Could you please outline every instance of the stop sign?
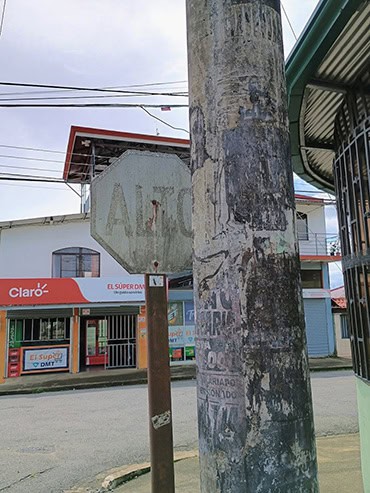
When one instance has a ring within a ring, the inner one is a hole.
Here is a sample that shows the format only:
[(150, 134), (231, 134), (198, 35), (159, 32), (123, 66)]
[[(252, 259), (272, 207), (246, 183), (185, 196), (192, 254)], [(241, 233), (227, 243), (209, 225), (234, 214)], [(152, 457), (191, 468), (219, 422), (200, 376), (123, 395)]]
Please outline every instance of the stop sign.
[(175, 155), (142, 151), (126, 151), (118, 160), (91, 182), (91, 235), (97, 241), (130, 273), (144, 273), (155, 272), (172, 273), (191, 268), (192, 264), (191, 193), (191, 181), (189, 168)]

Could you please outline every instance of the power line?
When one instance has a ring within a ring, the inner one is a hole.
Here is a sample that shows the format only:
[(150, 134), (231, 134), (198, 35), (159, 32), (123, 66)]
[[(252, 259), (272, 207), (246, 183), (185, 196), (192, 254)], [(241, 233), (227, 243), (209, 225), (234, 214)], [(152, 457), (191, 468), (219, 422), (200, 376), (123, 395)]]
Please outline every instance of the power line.
[(129, 91), (117, 89), (108, 89), (96, 87), (70, 86), (59, 85), (37, 84), (29, 83), (9, 82), (1, 81), (0, 85), (4, 86), (19, 87), (32, 87), (39, 88), (58, 89), (78, 91), (100, 92), (113, 93), (126, 94), (149, 95), (154, 95), (179, 96), (179, 94), (170, 92), (166, 93), (149, 93), (145, 91)]
[[(117, 98), (138, 97), (138, 95), (143, 96), (169, 96), (169, 94), (163, 93), (134, 93), (130, 94), (118, 94), (116, 95), (112, 94), (79, 96), (57, 96), (51, 97), (45, 96), (46, 97), (41, 97), (13, 98), (0, 98), (0, 101), (12, 102), (13, 101), (33, 101), (56, 100), (65, 100), (86, 99)], [(174, 93), (170, 96), (188, 97), (188, 94), (183, 92), (179, 93)]]
[(56, 187), (52, 187), (33, 185), (16, 184), (12, 183), (1, 183), (1, 186), (21, 187), (22, 188), (35, 188), (44, 190), (46, 189), (56, 191), (69, 191), (68, 189), (64, 188)]
[(172, 125), (156, 116), (151, 113), (143, 106), (140, 107), (148, 114), (148, 115), (164, 124), (165, 125), (173, 129), (182, 131), (188, 134), (189, 134), (189, 131), (183, 128), (179, 127), (172, 126)]
[(284, 6), (282, 2), (281, 1), (281, 5), (286, 18), (291, 30), (296, 41), (298, 41), (298, 38), (295, 32), (288, 16)]
[(18, 146), (10, 145), (0, 144), (0, 147), (12, 149), (27, 150), (39, 152), (57, 153), (60, 154), (66, 154), (66, 152), (65, 151), (57, 150), (53, 150), (42, 148), (26, 147), (22, 146)]
[[(147, 87), (158, 86), (163, 86), (181, 83), (188, 83), (187, 79), (180, 81), (158, 82), (153, 83), (143, 84), (122, 85), (118, 86), (108, 86), (100, 88), (105, 89), (116, 90), (114, 89), (123, 90), (133, 88)], [(62, 90), (36, 91), (13, 92), (1, 93), (0, 94), (2, 96), (21, 95), (50, 94), (60, 93), (73, 92), (73, 89), (66, 89)]]
[(45, 171), (59, 173), (62, 171), (60, 170), (50, 169), (42, 168), (28, 167), (16, 166), (6, 165), (0, 164), (0, 168), (22, 169), (26, 170), (39, 171)]
[(9, 181), (26, 181), (37, 182), (54, 183), (58, 183), (65, 184), (65, 181), (60, 179), (50, 178), (43, 177), (30, 175), (14, 174), (10, 173), (4, 174), (0, 173), (0, 180)]
[(6, 1), (8, 0), (3, 0), (3, 8), (1, 17), (0, 26), (0, 37), (2, 34), (4, 23), (5, 14), (6, 6)]
[(188, 104), (157, 104), (123, 103), (80, 103), (72, 104), (70, 103), (66, 104), (44, 103), (31, 104), (25, 103), (15, 103), (11, 104), (0, 104), (0, 107), (7, 108), (84, 108), (144, 108), (155, 108), (159, 109), (164, 108), (188, 108)]
[(0, 158), (16, 159), (34, 161), (60, 163), (64, 163), (64, 161), (62, 160), (57, 160), (40, 158), (36, 158), (24, 156), (5, 155), (1, 155), (0, 153)]

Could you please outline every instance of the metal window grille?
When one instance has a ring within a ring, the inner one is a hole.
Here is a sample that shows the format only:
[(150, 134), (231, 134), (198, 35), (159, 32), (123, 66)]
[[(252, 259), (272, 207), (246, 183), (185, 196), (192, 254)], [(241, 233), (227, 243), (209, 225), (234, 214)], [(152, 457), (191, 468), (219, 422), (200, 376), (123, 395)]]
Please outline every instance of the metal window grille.
[[(364, 379), (370, 381), (370, 189), (369, 185), (370, 169), (370, 117), (362, 119), (359, 125), (350, 132), (338, 150), (334, 164), (334, 175), (337, 194), (337, 203), (342, 249), (342, 258), (349, 318), (349, 327), (355, 373)], [(343, 123), (339, 113), (337, 128)]]
[(309, 240), (308, 223), (308, 221), (307, 214), (296, 211), (297, 224), (298, 240)]
[(341, 334), (341, 338), (344, 339), (349, 339), (350, 337), (349, 329), (348, 324), (348, 319), (346, 314), (342, 314), (341, 316), (340, 314), (340, 320)]
[(70, 318), (44, 318), (42, 319), (12, 319), (9, 321), (10, 329), (18, 327), (21, 327), (22, 341), (19, 342), (60, 341), (68, 341), (70, 338)]
[(107, 323), (107, 353), (106, 368), (123, 368), (136, 367), (136, 325), (137, 319), (136, 315), (111, 315), (106, 317)]
[(60, 278), (85, 277), (100, 277), (100, 253), (90, 249), (78, 247), (71, 247), (55, 251), (52, 255), (53, 257), (53, 261), (52, 276)]

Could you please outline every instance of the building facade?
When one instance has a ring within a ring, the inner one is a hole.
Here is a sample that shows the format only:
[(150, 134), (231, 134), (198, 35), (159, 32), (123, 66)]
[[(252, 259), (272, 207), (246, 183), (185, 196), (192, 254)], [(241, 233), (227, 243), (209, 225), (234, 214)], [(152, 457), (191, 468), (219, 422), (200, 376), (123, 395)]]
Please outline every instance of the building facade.
[[(145, 368), (147, 363), (147, 330), (145, 314), (144, 276), (130, 276), (90, 235), (90, 217), (88, 213), (21, 220), (0, 223), (0, 318), (2, 325), (2, 370), (5, 378), (50, 371), (62, 371), (79, 372), (94, 367), (107, 368)], [(328, 262), (339, 257), (330, 253), (336, 236), (325, 234), (324, 201), (297, 195), (297, 220), (300, 239), (303, 293), (309, 354), (313, 357), (326, 356), (334, 353), (334, 339), (330, 303)], [(169, 293), (168, 314), (170, 356), (171, 364), (183, 364), (195, 361), (195, 323), (191, 273), (171, 277)]]
[[(144, 276), (130, 276), (90, 235), (90, 217), (86, 214), (31, 219), (0, 223), (0, 308), (2, 344), (2, 376), (10, 377), (47, 371), (82, 371), (90, 367), (121, 368), (145, 368), (147, 332), (145, 312)], [(170, 289), (168, 307), (170, 358), (173, 364), (194, 361), (194, 310), (191, 289), (181, 289), (179, 293)]]
[(370, 4), (368, 0), (321, 0), (287, 62), (287, 75), (293, 166), (295, 172), (318, 187), (336, 194), (342, 250), (342, 262), (345, 290), (348, 307), (350, 339), (354, 369), (356, 376), (364, 486), (366, 492), (370, 491), (370, 277), (370, 94)]
[(351, 358), (350, 332), (349, 327), (349, 323), (347, 309), (347, 302), (345, 297), (344, 286), (339, 287), (331, 290), (332, 306), (333, 319), (336, 347), (336, 354), (338, 357)]

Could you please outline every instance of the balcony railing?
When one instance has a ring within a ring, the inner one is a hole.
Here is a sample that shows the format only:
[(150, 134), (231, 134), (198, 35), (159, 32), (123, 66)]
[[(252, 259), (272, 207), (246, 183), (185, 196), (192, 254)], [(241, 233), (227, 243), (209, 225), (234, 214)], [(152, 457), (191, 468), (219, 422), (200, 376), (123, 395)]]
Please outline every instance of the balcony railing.
[(298, 233), (300, 255), (307, 256), (340, 256), (341, 252), (339, 238), (338, 234), (331, 234), (315, 233), (309, 232), (306, 234)]

